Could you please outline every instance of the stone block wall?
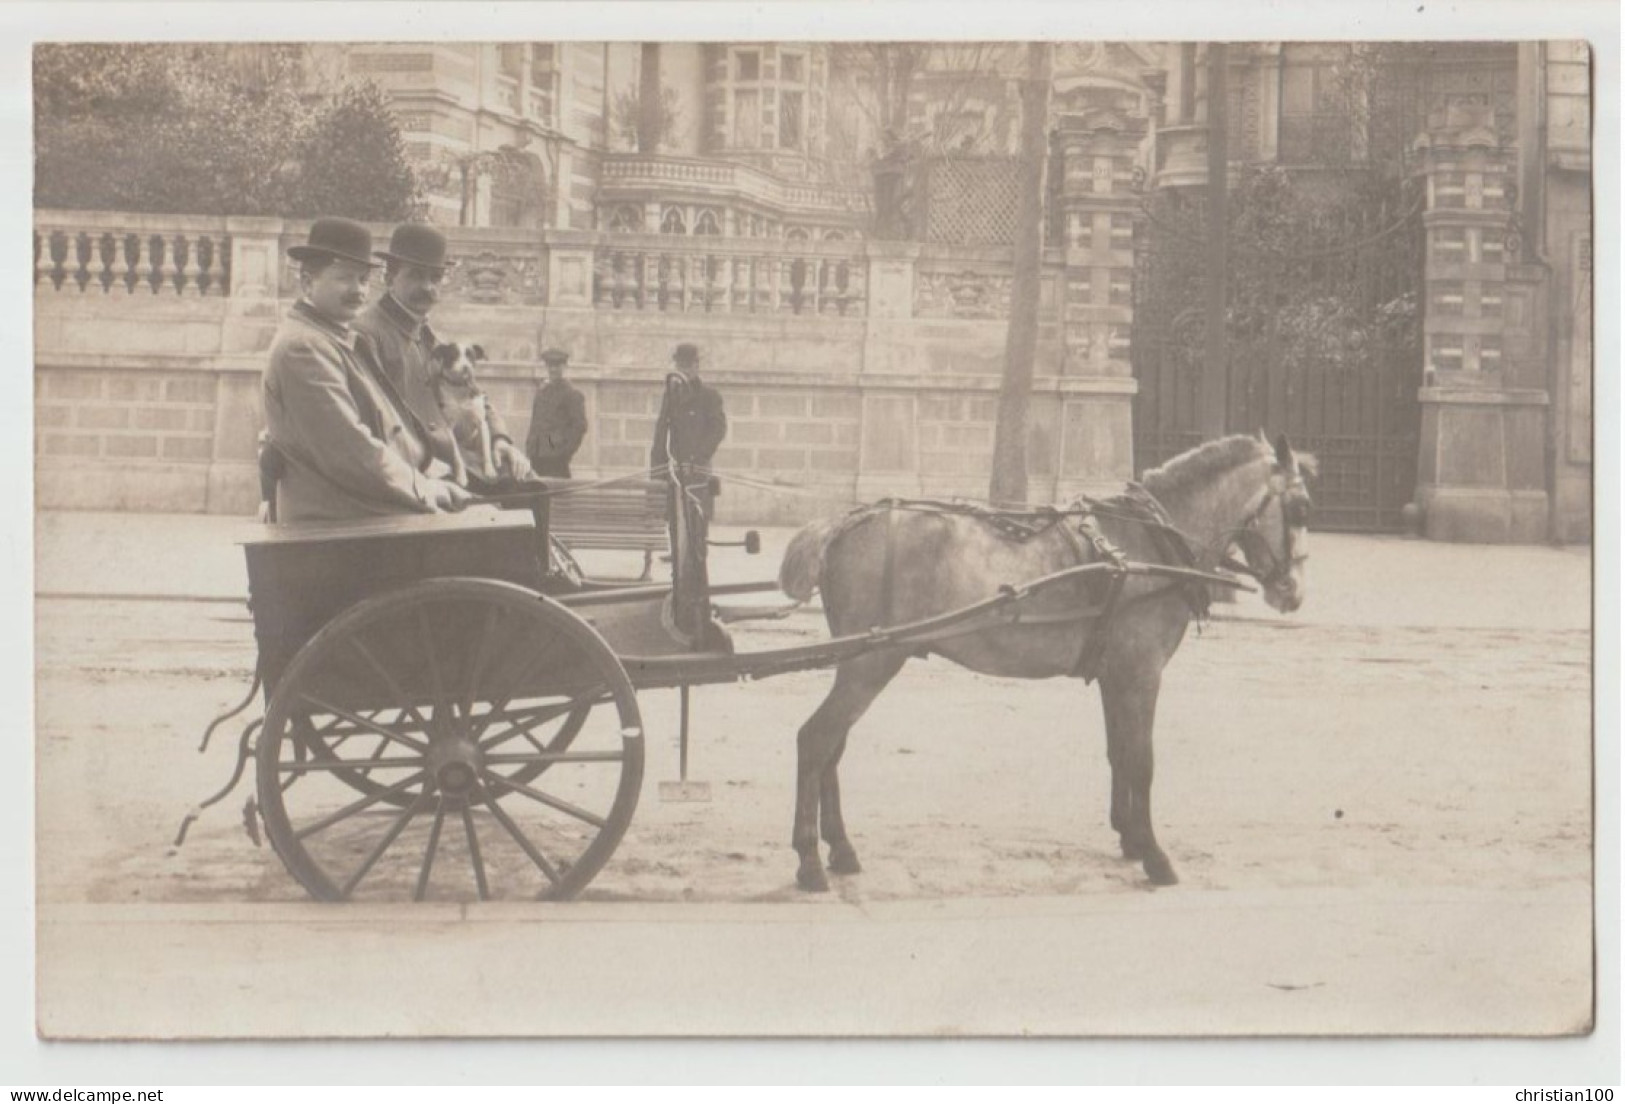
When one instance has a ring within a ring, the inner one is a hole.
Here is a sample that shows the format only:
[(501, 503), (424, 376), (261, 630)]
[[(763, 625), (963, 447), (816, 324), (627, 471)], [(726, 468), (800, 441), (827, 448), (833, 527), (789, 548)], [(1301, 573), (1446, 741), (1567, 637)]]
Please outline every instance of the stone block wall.
[[(872, 243), (677, 240), (551, 230), (453, 230), (453, 252), (463, 261), (434, 320), (442, 336), (483, 343), (491, 359), (481, 378), (514, 438), (524, 440), (544, 348), (557, 345), (572, 353), (571, 377), (585, 394), (590, 430), (573, 468), (578, 478), (612, 477), (644, 469), (672, 347), (683, 341), (702, 347), (704, 377), (724, 395), (731, 431), (715, 462), (728, 479), (718, 518), (729, 523), (790, 523), (883, 495), (985, 496), (1008, 310), (1008, 252)], [(276, 220), (170, 220), (105, 213), (39, 212), (35, 287), (37, 498), (40, 507), (252, 513), (259, 495), (254, 443), (262, 422), (259, 378), (275, 328), (296, 295), (284, 251), (304, 236), (305, 226)], [(1047, 257), (1029, 451), (1034, 499), (1118, 485), (1133, 473), (1129, 425), (1132, 380), (1093, 375), (1088, 362), (1069, 364), (1063, 341), (1062, 257)], [(169, 242), (162, 250), (106, 256), (128, 228)], [(212, 237), (207, 279), (176, 238)], [(634, 282), (611, 289), (603, 279), (617, 264)], [(1080, 443), (1103, 425), (1103, 439)]]

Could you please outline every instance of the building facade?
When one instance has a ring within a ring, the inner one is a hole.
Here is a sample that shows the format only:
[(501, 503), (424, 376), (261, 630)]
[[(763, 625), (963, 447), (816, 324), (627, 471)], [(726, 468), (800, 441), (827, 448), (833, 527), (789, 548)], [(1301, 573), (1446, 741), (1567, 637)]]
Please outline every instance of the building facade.
[[(719, 465), (800, 494), (744, 487), (724, 498), (724, 518), (785, 521), (876, 494), (985, 494), (1010, 290), (1010, 256), (1027, 46), (1003, 44), (559, 43), (322, 44), (308, 48), (312, 85), (366, 77), (390, 93), (409, 153), (429, 185), (429, 218), (449, 228), (461, 259), (440, 322), (495, 349), (491, 385), (521, 430), (542, 347), (570, 348), (595, 419), (580, 469), (592, 477), (641, 467), (660, 374), (676, 341), (698, 341), (735, 418)], [(1410, 518), (1441, 539), (1586, 539), (1590, 530), (1589, 61), (1583, 44), (1466, 44), (1389, 58), (1336, 45), (1256, 43), (1230, 47), (1224, 104), (1232, 186), (1242, 196), (1259, 169), (1278, 169), (1329, 211), (1358, 176), (1388, 198), (1305, 247), (1239, 261), (1226, 421), (1231, 429), (1281, 428), (1322, 456), (1332, 525), (1390, 530)], [(1205, 370), (1191, 292), (1205, 275), (1187, 240), (1207, 186), (1209, 57), (1195, 44), (1062, 43), (1050, 55), (1047, 229), (1029, 462), (1036, 496), (1107, 490), (1197, 437), (1188, 396)], [(257, 359), (292, 291), (283, 253), (304, 228), (271, 221), (39, 212), (35, 231), (40, 500), (44, 506), (237, 510), (251, 507)], [(1253, 260), (1278, 316), (1249, 331), (1240, 310)], [(1295, 310), (1313, 322), (1306, 344), (1280, 322)]]

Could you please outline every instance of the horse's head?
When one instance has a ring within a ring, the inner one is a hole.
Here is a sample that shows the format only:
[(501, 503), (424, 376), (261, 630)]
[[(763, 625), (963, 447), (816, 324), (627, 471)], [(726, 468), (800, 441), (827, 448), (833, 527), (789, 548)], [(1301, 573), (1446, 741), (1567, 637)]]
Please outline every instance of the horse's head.
[(1287, 614), (1296, 611), (1304, 601), (1309, 522), (1313, 508), (1306, 481), (1316, 470), (1314, 456), (1294, 453), (1284, 435), (1276, 438), (1274, 463), (1258, 503), (1243, 526), (1234, 531), (1232, 543), (1242, 551), (1247, 573), (1260, 583), (1269, 606)]

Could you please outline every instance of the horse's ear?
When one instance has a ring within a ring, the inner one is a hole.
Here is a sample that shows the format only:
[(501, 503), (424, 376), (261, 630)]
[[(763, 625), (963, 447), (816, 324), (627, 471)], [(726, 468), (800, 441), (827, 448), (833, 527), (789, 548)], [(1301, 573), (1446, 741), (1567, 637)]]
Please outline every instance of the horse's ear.
[(470, 356), (472, 360), (478, 361), (487, 359), (486, 352), (480, 344), (475, 344), (470, 347)]
[(1293, 455), (1286, 435), (1284, 433), (1277, 436), (1275, 443), (1276, 459), (1279, 466), (1288, 471), (1293, 470)]

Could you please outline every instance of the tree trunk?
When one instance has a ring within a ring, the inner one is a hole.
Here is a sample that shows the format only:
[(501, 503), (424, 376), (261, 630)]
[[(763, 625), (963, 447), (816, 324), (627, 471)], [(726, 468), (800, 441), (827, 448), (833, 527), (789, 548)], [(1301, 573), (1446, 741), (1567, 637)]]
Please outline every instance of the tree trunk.
[(1046, 42), (1028, 44), (1028, 79), (1024, 81), (1020, 188), (1013, 248), (1014, 267), (1002, 384), (998, 410), (989, 498), (994, 503), (1025, 504), (1028, 500), (1026, 461), (1029, 403), (1036, 353), (1042, 256), (1042, 215), (1048, 154), (1047, 127), (1051, 80), (1052, 46)]
[(663, 119), (662, 90), (660, 68), (660, 45), (656, 43), (643, 43), (640, 52), (640, 72), (636, 139), (638, 152), (644, 154), (657, 153), (662, 139)]

